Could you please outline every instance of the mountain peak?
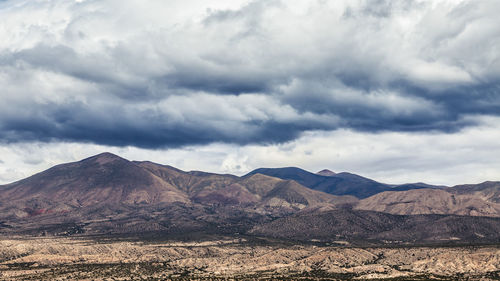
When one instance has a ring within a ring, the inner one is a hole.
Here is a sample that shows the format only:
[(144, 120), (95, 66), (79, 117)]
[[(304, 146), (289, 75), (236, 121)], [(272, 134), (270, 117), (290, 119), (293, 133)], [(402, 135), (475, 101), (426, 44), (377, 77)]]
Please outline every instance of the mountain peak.
[(332, 176), (336, 175), (336, 173), (332, 171), (327, 169), (324, 169), (316, 173), (317, 175), (326, 176)]
[(95, 161), (100, 164), (104, 164), (112, 162), (121, 161), (126, 161), (128, 162), (129, 161), (117, 155), (113, 154), (109, 152), (104, 152), (99, 154), (98, 154), (85, 159), (80, 162), (82, 162)]

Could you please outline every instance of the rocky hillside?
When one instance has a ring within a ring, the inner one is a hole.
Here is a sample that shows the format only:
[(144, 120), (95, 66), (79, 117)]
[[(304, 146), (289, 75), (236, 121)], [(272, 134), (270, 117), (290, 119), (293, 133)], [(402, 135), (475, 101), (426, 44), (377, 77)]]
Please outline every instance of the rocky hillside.
[(500, 223), (500, 218), (440, 215), (395, 215), (384, 213), (343, 209), (328, 211), (300, 212), (294, 215), (282, 218), (256, 226), (249, 232), (253, 234), (272, 237), (305, 241), (317, 241), (332, 242), (347, 241), (352, 244), (366, 245), (371, 242), (384, 241), (395, 243), (439, 244), (456, 242), (477, 243), (494, 243), (499, 241)]
[(450, 187), (435, 187), (421, 183), (396, 186), (381, 183), (349, 173), (335, 173), (325, 170), (316, 175), (297, 168), (259, 169), (242, 177), (196, 171), (186, 172), (170, 166), (148, 162), (130, 161), (109, 153), (104, 153), (76, 162), (59, 165), (20, 181), (0, 187), (0, 233), (4, 235), (15, 234), (42, 235), (146, 235), (168, 237), (194, 235), (247, 235), (275, 237), (281, 239), (336, 241), (340, 239), (351, 242), (362, 241), (372, 243), (433, 243), (450, 242), (491, 243), (500, 239), (500, 184), (494, 182)]
[(391, 280), (498, 280), (500, 276), (500, 252), (497, 247), (385, 247), (361, 248), (296, 244), (292, 245), (267, 241), (242, 238), (198, 241), (157, 241), (153, 243), (131, 240), (105, 240), (96, 242), (88, 239), (55, 238), (51, 239), (44, 238), (22, 239), (0, 239), (0, 280), (7, 280), (195, 280)]
[[(104, 153), (77, 162), (59, 165), (28, 178), (5, 186), (0, 186), (0, 221), (12, 221), (34, 217), (36, 221), (53, 220), (58, 221), (58, 217), (70, 217), (75, 216), (83, 221), (96, 219), (100, 213), (113, 218), (120, 218), (127, 214), (131, 217), (138, 216), (138, 210), (147, 210), (154, 211), (165, 206), (181, 206), (204, 212), (206, 208), (218, 208), (218, 213), (227, 206), (239, 206), (235, 212), (249, 213), (250, 218), (255, 213), (262, 215), (272, 214), (277, 215), (287, 214), (306, 208), (326, 205), (331, 206), (342, 204), (354, 204), (358, 200), (351, 196), (337, 196), (309, 189), (291, 180), (284, 180), (259, 174), (241, 178), (233, 175), (223, 175), (200, 172), (187, 172), (168, 166), (147, 162), (133, 162), (109, 153)], [(228, 217), (235, 215), (231, 211)], [(194, 214), (187, 217), (198, 217)]]
[(488, 183), (484, 184), (463, 186), (459, 186), (443, 190), (439, 189), (423, 189), (404, 191), (391, 191), (383, 192), (362, 200), (357, 204), (355, 208), (361, 210), (367, 210), (405, 215), (428, 214), (450, 214), (472, 216), (477, 216), (500, 217), (500, 205), (499, 200), (500, 184)]

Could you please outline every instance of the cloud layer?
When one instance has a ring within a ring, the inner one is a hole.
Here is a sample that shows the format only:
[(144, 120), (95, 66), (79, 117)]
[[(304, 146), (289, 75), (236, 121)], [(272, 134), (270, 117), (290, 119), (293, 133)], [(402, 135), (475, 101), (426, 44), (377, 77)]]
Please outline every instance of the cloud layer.
[(477, 126), (484, 116), (500, 116), (500, 19), (497, 15), (500, 3), (494, 0), (476, 1), (346, 1), (154, 1), (60, 0), (48, 1), (9, 0), (0, 2), (0, 98), (0, 138), (3, 143), (39, 142), (81, 142), (117, 146), (134, 146), (146, 148), (167, 148), (214, 143), (230, 143), (239, 145), (284, 143), (298, 138), (307, 132), (345, 129), (366, 132), (457, 131), (468, 126)]
[(252, 145), (216, 144), (184, 147), (176, 149), (145, 149), (134, 147), (114, 147), (91, 144), (69, 143), (19, 143), (7, 145), (0, 145), (0, 157), (4, 163), (0, 163), (0, 184), (12, 182), (34, 174), (57, 164), (79, 160), (105, 151), (109, 151), (131, 160), (147, 160), (174, 166), (187, 171), (195, 170), (242, 175), (258, 167), (274, 167), (297, 166), (315, 172), (327, 168), (337, 172), (346, 171), (372, 178), (382, 182), (391, 183), (423, 182), (450, 185), (468, 183), (477, 183), (487, 180), (500, 180), (500, 147), (497, 142), (500, 137), (500, 118), (482, 118), (480, 126), (467, 128), (456, 133), (398, 132), (369, 133), (343, 129), (331, 132), (315, 131), (306, 133), (297, 139), (283, 144), (263, 145)]

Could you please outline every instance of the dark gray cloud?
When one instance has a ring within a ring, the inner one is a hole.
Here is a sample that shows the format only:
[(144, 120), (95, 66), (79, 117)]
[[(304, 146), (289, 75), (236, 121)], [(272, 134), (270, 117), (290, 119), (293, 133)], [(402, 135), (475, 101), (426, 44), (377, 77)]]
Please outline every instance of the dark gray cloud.
[(280, 143), (295, 139), (305, 131), (347, 128), (362, 131), (434, 131), (451, 132), (477, 124), (480, 115), (500, 115), (500, 21), (495, 13), (500, 7), (498, 1), (435, 1), (427, 3), (409, 0), (393, 1), (242, 1), (238, 7), (212, 6), (191, 1), (170, 8), (160, 1), (148, 3), (86, 0), (78, 2), (58, 1), (58, 5), (29, 1), (6, 1), (0, 7), (0, 37), (0, 81), (3, 104), (0, 108), (0, 139), (4, 142), (44, 141), (64, 141), (153, 148), (220, 142), (241, 144), (258, 143)]
[(62, 107), (54, 103), (41, 104), (23, 114), (3, 115), (0, 122), (1, 134), (3, 142), (34, 141), (53, 141), (57, 140), (87, 142), (118, 146), (131, 145), (150, 148), (166, 146), (175, 147), (184, 145), (201, 144), (216, 142), (226, 142), (242, 144), (255, 143), (270, 143), (281, 142), (296, 138), (302, 131), (311, 129), (329, 130), (337, 127), (331, 116), (322, 116), (311, 114), (300, 114), (290, 108), (285, 110), (271, 100), (254, 95), (245, 95), (230, 98), (205, 94), (186, 97), (174, 96), (155, 105), (147, 103), (128, 105), (124, 105), (121, 98), (106, 103), (92, 102), (84, 103), (80, 102), (66, 103)]

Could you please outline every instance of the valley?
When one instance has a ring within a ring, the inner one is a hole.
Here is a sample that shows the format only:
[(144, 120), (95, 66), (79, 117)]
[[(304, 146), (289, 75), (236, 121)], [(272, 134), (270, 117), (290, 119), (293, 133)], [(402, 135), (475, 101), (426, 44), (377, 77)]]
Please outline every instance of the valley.
[(411, 280), (495, 280), (500, 278), (500, 248), (491, 246), (483, 247), (371, 247), (363, 248), (306, 244), (293, 244), (277, 240), (265, 240), (246, 238), (212, 237), (212, 239), (195, 241), (169, 241), (124, 239), (44, 238), (16, 238), (0, 240), (0, 280), (228, 280), (341, 280), (362, 279)]

